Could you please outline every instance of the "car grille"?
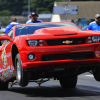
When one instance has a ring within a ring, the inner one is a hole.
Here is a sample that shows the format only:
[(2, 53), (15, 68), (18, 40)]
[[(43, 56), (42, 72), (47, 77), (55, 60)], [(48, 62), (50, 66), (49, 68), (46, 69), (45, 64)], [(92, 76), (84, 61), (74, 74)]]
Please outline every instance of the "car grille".
[(41, 61), (47, 61), (54, 60), (58, 60), (71, 59), (81, 59), (90, 58), (94, 58), (95, 56), (93, 52), (84, 52), (80, 53), (73, 53), (65, 54), (61, 54), (47, 55), (43, 55)]
[[(57, 39), (47, 40), (47, 44), (51, 46), (56, 45), (71, 45), (80, 44), (84, 44), (85, 42), (85, 38), (81, 37), (83, 38), (74, 38), (62, 39)], [(65, 41), (67, 41), (67, 43), (62, 43)], [(71, 41), (72, 41), (72, 42), (71, 43)], [(69, 43), (68, 44), (68, 42), (69, 42)]]

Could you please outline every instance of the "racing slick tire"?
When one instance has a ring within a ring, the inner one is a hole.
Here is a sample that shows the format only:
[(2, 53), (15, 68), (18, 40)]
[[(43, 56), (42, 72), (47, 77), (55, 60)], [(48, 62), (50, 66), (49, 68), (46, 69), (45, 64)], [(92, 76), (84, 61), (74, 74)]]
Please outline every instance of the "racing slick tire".
[(75, 88), (75, 87), (77, 83), (77, 76), (73, 76), (75, 77), (69, 77), (71, 78), (64, 77), (59, 80), (60, 81), (60, 85), (64, 88)]
[(15, 67), (16, 75), (16, 79), (18, 84), (23, 87), (28, 85), (29, 79), (29, 72), (28, 71), (24, 71), (24, 68), (23, 70), (22, 66), (19, 53), (18, 53), (15, 58)]
[(100, 81), (100, 67), (97, 67), (95, 70), (95, 72), (93, 74), (96, 81)]
[(0, 81), (0, 90), (7, 90), (8, 88), (8, 82), (4, 82)]

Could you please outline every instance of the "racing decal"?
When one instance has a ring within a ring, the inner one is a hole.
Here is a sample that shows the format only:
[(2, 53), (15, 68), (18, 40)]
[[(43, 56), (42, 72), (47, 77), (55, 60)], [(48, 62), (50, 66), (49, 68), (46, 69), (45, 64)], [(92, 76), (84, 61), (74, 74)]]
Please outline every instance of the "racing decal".
[(7, 59), (6, 54), (6, 50), (4, 48), (2, 55), (2, 61), (4, 68), (6, 67)]
[(13, 70), (15, 70), (13, 66), (11, 66), (11, 70), (15, 71)]
[(4, 77), (0, 77), (1, 81), (5, 82), (6, 80), (5, 81)]
[[(7, 46), (9, 43), (9, 41), (6, 41), (5, 46), (1, 55), (1, 63), (3, 63), (3, 66), (1, 70), (0, 68), (0, 80), (4, 82), (5, 82), (13, 77), (15, 77), (15, 71), (13, 66), (7, 64), (7, 57), (10, 57), (11, 55), (11, 54), (10, 52), (7, 56), (6, 50)], [(8, 65), (8, 66), (7, 67), (7, 65)]]
[(11, 53), (9, 53), (5, 56), (8, 57), (12, 56), (11, 55)]
[(13, 77), (15, 77), (15, 71), (12, 65), (11, 67), (10, 65), (6, 68), (8, 69), (3, 69), (1, 74), (0, 79), (4, 82), (8, 80)]
[(2, 75), (2, 73), (0, 73), (0, 78)]
[(6, 48), (9, 43), (9, 40), (6, 44), (6, 45), (3, 51), (1, 56), (2, 58), (3, 67), (5, 68), (7, 63), (7, 59), (6, 52)]
[(2, 75), (2, 69), (0, 67), (0, 78)]

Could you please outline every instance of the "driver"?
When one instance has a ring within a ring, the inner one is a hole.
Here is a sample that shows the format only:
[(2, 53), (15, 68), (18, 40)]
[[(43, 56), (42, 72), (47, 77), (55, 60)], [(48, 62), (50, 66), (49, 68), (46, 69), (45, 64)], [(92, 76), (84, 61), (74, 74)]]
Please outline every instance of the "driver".
[(36, 12), (32, 12), (31, 14), (31, 18), (30, 16), (31, 20), (27, 21), (26, 24), (31, 23), (41, 23), (42, 21), (37, 19), (38, 15)]

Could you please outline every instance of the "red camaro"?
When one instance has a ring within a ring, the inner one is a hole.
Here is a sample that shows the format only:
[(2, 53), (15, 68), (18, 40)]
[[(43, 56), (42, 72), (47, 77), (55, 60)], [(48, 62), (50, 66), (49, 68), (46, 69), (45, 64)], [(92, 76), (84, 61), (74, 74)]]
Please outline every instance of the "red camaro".
[(62, 87), (67, 88), (71, 88), (76, 86), (77, 82), (77, 76), (85, 72), (91, 72), (94, 76), (97, 81), (100, 81), (100, 32), (88, 31), (84, 31), (76, 25), (72, 23), (68, 22), (59, 22), (50, 23), (52, 22), (49, 22), (45, 23), (25, 24), (15, 26), (9, 31), (8, 35), (4, 35), (0, 36), (0, 85), (0, 89), (4, 90), (8, 89), (8, 83), (14, 84), (17, 83), (21, 86), (27, 86), (29, 82), (35, 82), (39, 84), (39, 85), (44, 82), (47, 81), (52, 78), (55, 80), (59, 80)]

